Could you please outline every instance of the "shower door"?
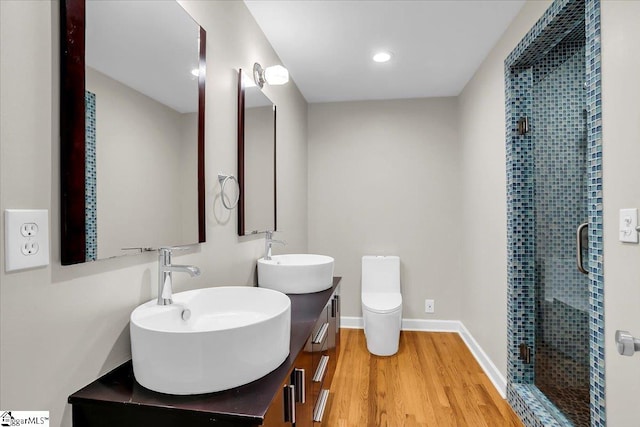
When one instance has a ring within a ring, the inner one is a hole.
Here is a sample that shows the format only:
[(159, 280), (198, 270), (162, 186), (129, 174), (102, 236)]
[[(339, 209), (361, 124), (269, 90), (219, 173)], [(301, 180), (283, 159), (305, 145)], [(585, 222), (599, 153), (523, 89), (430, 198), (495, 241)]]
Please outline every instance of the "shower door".
[(587, 150), (584, 29), (578, 29), (555, 47), (533, 66), (531, 135), (533, 144), (534, 169), (535, 253), (535, 384), (575, 426), (590, 426), (589, 389), (589, 279), (583, 266), (587, 245), (579, 245), (585, 241), (588, 212)]

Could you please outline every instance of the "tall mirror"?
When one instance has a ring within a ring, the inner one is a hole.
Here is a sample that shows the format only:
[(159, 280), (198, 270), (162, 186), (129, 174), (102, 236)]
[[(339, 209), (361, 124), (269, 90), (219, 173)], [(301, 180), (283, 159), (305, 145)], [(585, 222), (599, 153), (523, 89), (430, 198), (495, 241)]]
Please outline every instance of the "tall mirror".
[(275, 232), (277, 223), (276, 210), (276, 106), (254, 82), (252, 76), (240, 69), (238, 88), (238, 180), (240, 187), (240, 197), (238, 205), (238, 232), (240, 236), (259, 233), (269, 230)]
[(67, 265), (152, 250), (162, 246), (187, 245), (205, 241), (204, 188), (204, 98), (206, 33), (176, 1), (80, 0), (62, 0), (61, 5), (61, 247), (62, 264)]

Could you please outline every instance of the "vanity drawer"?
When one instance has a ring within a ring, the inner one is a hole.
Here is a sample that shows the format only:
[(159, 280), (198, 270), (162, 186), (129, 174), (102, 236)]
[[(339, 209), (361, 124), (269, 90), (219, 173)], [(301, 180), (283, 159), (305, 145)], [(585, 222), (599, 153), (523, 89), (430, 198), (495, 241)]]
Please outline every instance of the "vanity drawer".
[(328, 345), (330, 324), (328, 314), (328, 307), (326, 305), (314, 326), (312, 332), (305, 345), (304, 350), (311, 353), (320, 352), (326, 349)]
[(315, 324), (311, 335), (312, 340), (316, 340), (314, 339), (320, 334), (321, 330), (324, 326), (326, 324), (329, 322), (329, 305), (327, 305), (323, 310), (320, 315)]
[(328, 364), (328, 329), (328, 325), (325, 324), (324, 332), (321, 328), (314, 338), (312, 335), (308, 340), (304, 350), (304, 353), (309, 355), (310, 359), (310, 374), (314, 381), (317, 376), (316, 373), (320, 373), (319, 369), (321, 364)]
[(338, 353), (340, 345), (340, 302), (339, 295), (337, 290), (330, 302), (328, 313), (329, 331), (327, 342), (327, 350), (330, 358), (324, 387), (328, 389), (331, 385), (337, 365)]

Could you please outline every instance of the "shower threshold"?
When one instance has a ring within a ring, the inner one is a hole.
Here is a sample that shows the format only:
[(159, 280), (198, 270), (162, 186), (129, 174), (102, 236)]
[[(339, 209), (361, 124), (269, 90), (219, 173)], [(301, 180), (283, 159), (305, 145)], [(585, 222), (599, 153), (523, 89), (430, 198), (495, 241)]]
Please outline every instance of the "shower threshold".
[(534, 384), (509, 384), (507, 392), (510, 401), (521, 407), (516, 411), (523, 420), (527, 426), (538, 427), (574, 427), (574, 425)]

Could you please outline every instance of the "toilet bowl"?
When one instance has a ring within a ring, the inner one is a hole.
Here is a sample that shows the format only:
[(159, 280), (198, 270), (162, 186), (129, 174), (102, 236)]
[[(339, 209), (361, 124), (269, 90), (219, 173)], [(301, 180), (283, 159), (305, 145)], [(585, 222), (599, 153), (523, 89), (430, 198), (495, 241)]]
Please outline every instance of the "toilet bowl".
[(389, 356), (394, 354), (398, 351), (402, 314), (402, 296), (400, 290), (400, 261), (398, 256), (362, 256), (362, 288), (361, 299), (365, 334), (368, 351), (374, 355), (383, 356)]

